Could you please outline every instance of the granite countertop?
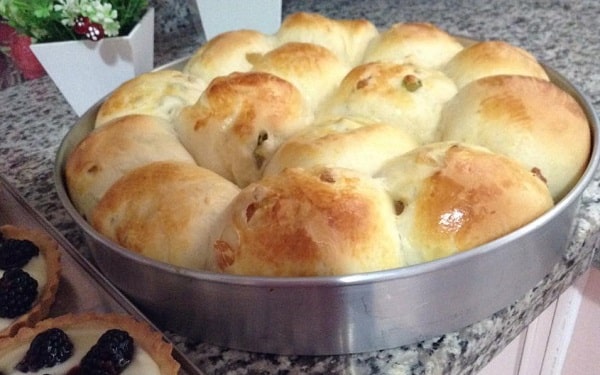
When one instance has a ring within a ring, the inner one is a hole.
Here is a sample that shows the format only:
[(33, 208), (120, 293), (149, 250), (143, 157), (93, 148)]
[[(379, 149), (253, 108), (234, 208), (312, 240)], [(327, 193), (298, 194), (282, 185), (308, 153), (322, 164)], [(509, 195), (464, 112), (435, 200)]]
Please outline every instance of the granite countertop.
[[(204, 343), (190, 342), (183, 337), (169, 333), (170, 338), (207, 373), (247, 374), (268, 373), (325, 373), (354, 374), (358, 373), (407, 374), (464, 374), (475, 373), (486, 364), (515, 337), (590, 266), (600, 264), (594, 252), (598, 241), (600, 188), (597, 176), (585, 191), (575, 221), (574, 232), (564, 256), (549, 275), (518, 301), (486, 319), (456, 332), (450, 332), (423, 342), (392, 349), (354, 355), (313, 357), (264, 355), (221, 348)], [(301, 2), (283, 1), (283, 15), (298, 11), (315, 11), (333, 18), (368, 18), (380, 28), (385, 28), (397, 22), (412, 21), (429, 21), (452, 33), (478, 39), (501, 39), (526, 49), (570, 80), (588, 97), (597, 112), (600, 107), (600, 73), (597, 68), (597, 57), (600, 53), (600, 43), (596, 34), (600, 27), (600, 3), (594, 0), (572, 1), (515, 2), (495, 1), (455, 2), (431, 0), (398, 2), (390, 0), (364, 1), (333, 0), (325, 2), (314, 0)], [(67, 239), (80, 248), (85, 249), (81, 234), (60, 204), (53, 184), (53, 171), (55, 154), (60, 142), (77, 118), (48, 76), (0, 90), (0, 173), (15, 186), (28, 202), (64, 234)], [(192, 1), (180, 0), (151, 0), (156, 10), (155, 67), (191, 54), (204, 40), (196, 19)]]

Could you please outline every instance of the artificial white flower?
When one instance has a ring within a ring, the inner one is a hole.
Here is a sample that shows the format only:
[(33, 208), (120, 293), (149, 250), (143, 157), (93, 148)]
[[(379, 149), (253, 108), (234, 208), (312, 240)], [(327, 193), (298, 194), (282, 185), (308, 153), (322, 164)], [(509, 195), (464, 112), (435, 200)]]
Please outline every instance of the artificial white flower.
[(117, 20), (118, 14), (117, 10), (113, 9), (111, 3), (103, 3), (98, 0), (89, 1), (84, 0), (80, 0), (81, 14), (82, 16), (87, 17), (93, 22), (99, 23), (103, 27), (105, 35), (109, 37), (119, 35), (120, 25)]
[(57, 0), (57, 4), (54, 5), (54, 10), (60, 13), (61, 19), (61, 23), (66, 26), (72, 27), (74, 25), (76, 17), (81, 13), (79, 2), (79, 0)]

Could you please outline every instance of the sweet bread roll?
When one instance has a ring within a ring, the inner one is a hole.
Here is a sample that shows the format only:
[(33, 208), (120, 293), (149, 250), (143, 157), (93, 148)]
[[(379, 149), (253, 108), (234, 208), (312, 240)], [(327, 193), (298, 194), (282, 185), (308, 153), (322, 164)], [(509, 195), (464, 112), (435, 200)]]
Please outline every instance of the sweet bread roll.
[(224, 213), (225, 208), (239, 191), (237, 186), (208, 170), (192, 164), (177, 162), (156, 162), (131, 171), (116, 182), (105, 194), (91, 214), (91, 224), (96, 230), (122, 246), (128, 249), (157, 260), (179, 266), (195, 269), (205, 269), (208, 255), (209, 246), (208, 237), (217, 218)]
[(409, 133), (420, 143), (428, 143), (439, 139), (437, 128), (442, 105), (456, 94), (456, 88), (453, 82), (440, 71), (409, 65), (404, 65), (387, 62), (375, 62), (358, 66), (351, 71), (342, 81), (338, 89), (324, 105), (316, 117), (320, 120), (341, 117), (355, 118), (384, 123), (400, 127)]
[(429, 23), (412, 22), (414, 23), (399, 23), (394, 25), (382, 32), (370, 42), (363, 59), (363, 63), (378, 61), (385, 61), (400, 64), (411, 64), (432, 69), (437, 69), (441, 67), (463, 48), (462, 44), (448, 33)]
[(204, 81), (196, 77), (174, 70), (162, 70), (142, 74), (120, 85), (107, 99), (100, 107), (96, 118), (95, 127), (101, 126), (116, 118), (130, 114), (142, 114), (155, 116), (170, 120), (177, 111), (184, 106), (192, 104), (196, 101), (207, 85)]
[(397, 228), (402, 239), (402, 248), (409, 264), (433, 260), (476, 247), (515, 230), (533, 220), (552, 207), (553, 201), (545, 184), (537, 175), (523, 168), (521, 164), (507, 157), (477, 146), (448, 142), (425, 145), (404, 154), (387, 163), (376, 175), (381, 181), (395, 202)]
[(310, 124), (313, 119), (313, 115), (300, 92), (289, 82), (270, 74), (261, 72), (236, 73), (214, 79), (196, 104), (183, 109), (176, 121), (176, 129), (183, 144), (189, 151), (199, 165), (209, 169), (234, 182), (242, 187), (260, 178), (266, 162), (279, 145), (291, 135)]
[(184, 67), (183, 72), (199, 77), (206, 82), (210, 83), (215, 77), (227, 75), (233, 72), (245, 72), (250, 70), (252, 66), (248, 60), (248, 56), (254, 54), (263, 54), (271, 50), (275, 47), (275, 38), (254, 30), (234, 30), (217, 35), (197, 50), (190, 58)]
[(337, 19), (333, 19), (314, 13), (299, 12), (291, 14), (284, 19), (279, 29), (275, 35), (279, 45), (291, 42), (295, 42), (310, 43), (319, 45), (329, 49), (343, 61), (351, 65), (355, 65), (359, 63), (369, 42), (378, 34), (377, 28), (369, 21), (364, 19), (341, 20)]
[(352, 169), (370, 175), (374, 173), (388, 160), (407, 151), (417, 147), (417, 141), (405, 131), (398, 127), (385, 124), (339, 118), (324, 123), (312, 126), (291, 137), (280, 146), (266, 166), (263, 175), (271, 175), (279, 173), (285, 168), (296, 167), (309, 168), (319, 165)]
[(479, 79), (462, 88), (456, 96), (446, 104), (440, 122), (440, 128), (443, 140), (454, 140), (477, 144), (520, 161), (526, 168), (539, 174), (546, 182), (556, 202), (567, 193), (579, 179), (587, 165), (591, 147), (591, 137), (590, 130), (586, 117), (578, 103), (568, 94), (557, 86), (547, 81), (525, 76), (492, 76)]
[[(180, 72), (169, 71), (143, 74), (118, 88), (101, 106), (96, 124), (107, 133), (96, 130), (72, 154), (66, 168), (67, 185), (75, 206), (101, 231), (125, 247), (171, 264), (234, 274), (280, 276), (336, 275), (379, 270), (435, 259), (485, 243), (511, 231), (540, 215), (573, 188), (586, 168), (591, 149), (591, 131), (583, 110), (573, 98), (549, 81), (545, 71), (531, 54), (501, 41), (476, 42), (456, 37), (427, 22), (398, 23), (380, 32), (368, 20), (337, 20), (309, 12), (289, 15), (273, 36), (247, 29), (223, 33), (200, 47)], [(223, 191), (215, 204), (208, 204), (214, 187)], [(147, 118), (131, 121), (131, 112)], [(144, 122), (133, 126), (118, 122)], [(167, 174), (167, 165), (176, 164)]]
[(494, 75), (523, 75), (549, 80), (546, 72), (533, 55), (521, 48), (502, 41), (484, 41), (473, 44), (467, 47), (458, 53), (443, 67), (443, 71), (454, 81), (459, 88), (477, 79)]
[(290, 168), (277, 175), (266, 177), (242, 190), (229, 207), (221, 229), (216, 231), (218, 235), (212, 246), (214, 254), (213, 266), (216, 271), (241, 275), (280, 276), (324, 276), (349, 274), (387, 269), (405, 265), (399, 246), (399, 238), (394, 222), (394, 213), (391, 200), (381, 187), (370, 177), (351, 170), (326, 168), (317, 168), (309, 170)]
[(194, 160), (179, 141), (175, 132), (170, 123), (158, 117), (143, 115), (129, 115), (117, 119), (93, 131), (80, 143), (68, 157), (65, 167), (65, 176), (70, 198), (76, 208), (85, 218), (89, 218), (90, 213), (106, 191), (112, 184), (129, 171), (138, 167), (155, 161), (170, 160), (185, 162), (193, 164)]
[(263, 55), (254, 55), (250, 58), (254, 71), (267, 72), (284, 79), (295, 85), (304, 96), (312, 109), (316, 109), (321, 103), (326, 98), (332, 93), (342, 79), (350, 69), (350, 65), (346, 64), (328, 49), (319, 45), (307, 43), (289, 42)]

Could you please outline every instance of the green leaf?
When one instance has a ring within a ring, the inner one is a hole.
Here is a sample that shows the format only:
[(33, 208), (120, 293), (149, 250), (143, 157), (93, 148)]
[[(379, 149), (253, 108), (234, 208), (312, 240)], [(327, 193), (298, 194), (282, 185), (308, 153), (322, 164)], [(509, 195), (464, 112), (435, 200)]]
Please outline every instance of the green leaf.
[(50, 16), (51, 5), (46, 6), (48, 7), (44, 7), (36, 8), (33, 13), (37, 18), (46, 18)]

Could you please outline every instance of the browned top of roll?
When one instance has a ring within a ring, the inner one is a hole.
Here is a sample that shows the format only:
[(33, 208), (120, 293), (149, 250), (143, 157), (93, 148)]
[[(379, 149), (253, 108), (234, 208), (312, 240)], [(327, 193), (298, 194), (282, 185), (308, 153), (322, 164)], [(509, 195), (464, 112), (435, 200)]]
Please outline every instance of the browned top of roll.
[(338, 275), (387, 269), (404, 265), (402, 256), (399, 251), (398, 237), (394, 224), (394, 215), (390, 200), (383, 190), (369, 177), (349, 170), (326, 168), (319, 168), (308, 171), (302, 169), (290, 168), (277, 175), (267, 177), (243, 189), (230, 206), (219, 238), (212, 244), (215, 255), (215, 268), (222, 272), (244, 275), (283, 276), (315, 276)]
[(459, 90), (458, 94), (447, 103), (440, 119), (441, 139), (461, 141), (480, 145), (518, 160), (528, 169), (537, 171), (546, 181), (555, 200), (559, 200), (572, 188), (582, 174), (587, 165), (591, 148), (591, 131), (585, 114), (575, 99), (551, 82), (531, 77), (512, 75), (502, 75), (481, 78)]
[(192, 104), (196, 101), (206, 86), (205, 82), (199, 78), (174, 70), (162, 70), (142, 74), (120, 85), (107, 99), (101, 106), (97, 114), (95, 125), (97, 127), (101, 126), (116, 118), (130, 114), (143, 114), (157, 116), (169, 121), (181, 107)]
[(269, 51), (275, 47), (275, 43), (274, 38), (254, 30), (234, 30), (217, 35), (201, 47), (193, 54), (184, 67), (183, 71), (190, 74), (201, 78), (208, 83), (213, 79), (219, 76), (227, 75), (233, 72), (244, 72), (249, 71), (252, 67), (251, 63), (248, 61), (247, 56), (253, 54), (263, 54)]
[(126, 248), (154, 259), (175, 265), (195, 269), (205, 269), (208, 261), (209, 237), (218, 218), (239, 190), (235, 185), (207, 169), (192, 164), (176, 162), (156, 162), (133, 170), (115, 183), (102, 198), (92, 213), (90, 222), (95, 229), (117, 243)]
[(214, 79), (195, 105), (184, 108), (177, 120), (176, 128), (180, 139), (199, 165), (210, 169), (241, 186), (245, 185), (259, 178), (265, 163), (281, 142), (295, 132), (309, 125), (312, 120), (312, 114), (300, 92), (289, 82), (270, 74), (262, 72), (232, 73), (234, 74)]
[(376, 28), (370, 21), (363, 19), (332, 19), (316, 13), (298, 12), (289, 15), (285, 18), (276, 34), (278, 44), (283, 44), (291, 42), (299, 42), (316, 44), (327, 48), (337, 55), (341, 60), (353, 65), (359, 63), (369, 42), (379, 33)]
[(170, 123), (158, 117), (143, 115), (128, 115), (117, 119), (93, 131), (77, 146), (67, 159), (65, 167), (65, 175), (70, 197), (78, 211), (87, 218), (97, 203), (109, 187), (120, 178), (131, 170), (155, 161), (166, 160), (176, 160), (193, 164), (194, 160), (179, 141)]
[(385, 165), (377, 176), (381, 178), (395, 202), (398, 229), (403, 240), (402, 247), (411, 263), (433, 260), (475, 247), (507, 234), (533, 220), (551, 208), (553, 204), (552, 198), (545, 184), (536, 174), (529, 171), (517, 162), (503, 155), (496, 154), (478, 146), (445, 142), (422, 146), (396, 158)]
[(365, 53), (363, 62), (385, 61), (403, 64), (412, 64), (423, 67), (436, 69), (442, 66), (463, 48), (459, 41), (445, 31), (432, 24), (424, 22), (408, 22), (393, 25), (371, 41)]
[(421, 143), (431, 142), (439, 139), (437, 128), (442, 105), (456, 93), (456, 87), (452, 80), (439, 70), (430, 69), (409, 64), (398, 64), (391, 62), (372, 62), (355, 67), (344, 78), (335, 92), (323, 105), (317, 114), (317, 118), (322, 119), (333, 117), (343, 117), (363, 119), (375, 122), (380, 122), (400, 127), (406, 131)]
[(302, 94), (313, 110), (317, 108), (332, 92), (350, 69), (350, 65), (346, 64), (328, 49), (317, 44), (294, 42), (289, 42), (263, 55), (249, 56), (255, 71), (267, 72), (282, 78), (294, 84)]
[(454, 80), (458, 87), (462, 87), (475, 80), (481, 78), (494, 75), (523, 75), (548, 80), (550, 79), (541, 65), (532, 54), (523, 49), (503, 41), (482, 41), (467, 47), (458, 53), (443, 67), (443, 71), (452, 79)]
[(352, 169), (371, 175), (375, 173), (382, 165), (386, 161), (411, 149), (415, 148), (418, 144), (415, 138), (399, 127), (381, 123), (337, 118), (307, 128), (289, 138), (279, 147), (266, 166), (263, 175), (277, 174), (285, 168), (296, 167), (308, 168), (320, 165), (330, 167), (338, 167)]

